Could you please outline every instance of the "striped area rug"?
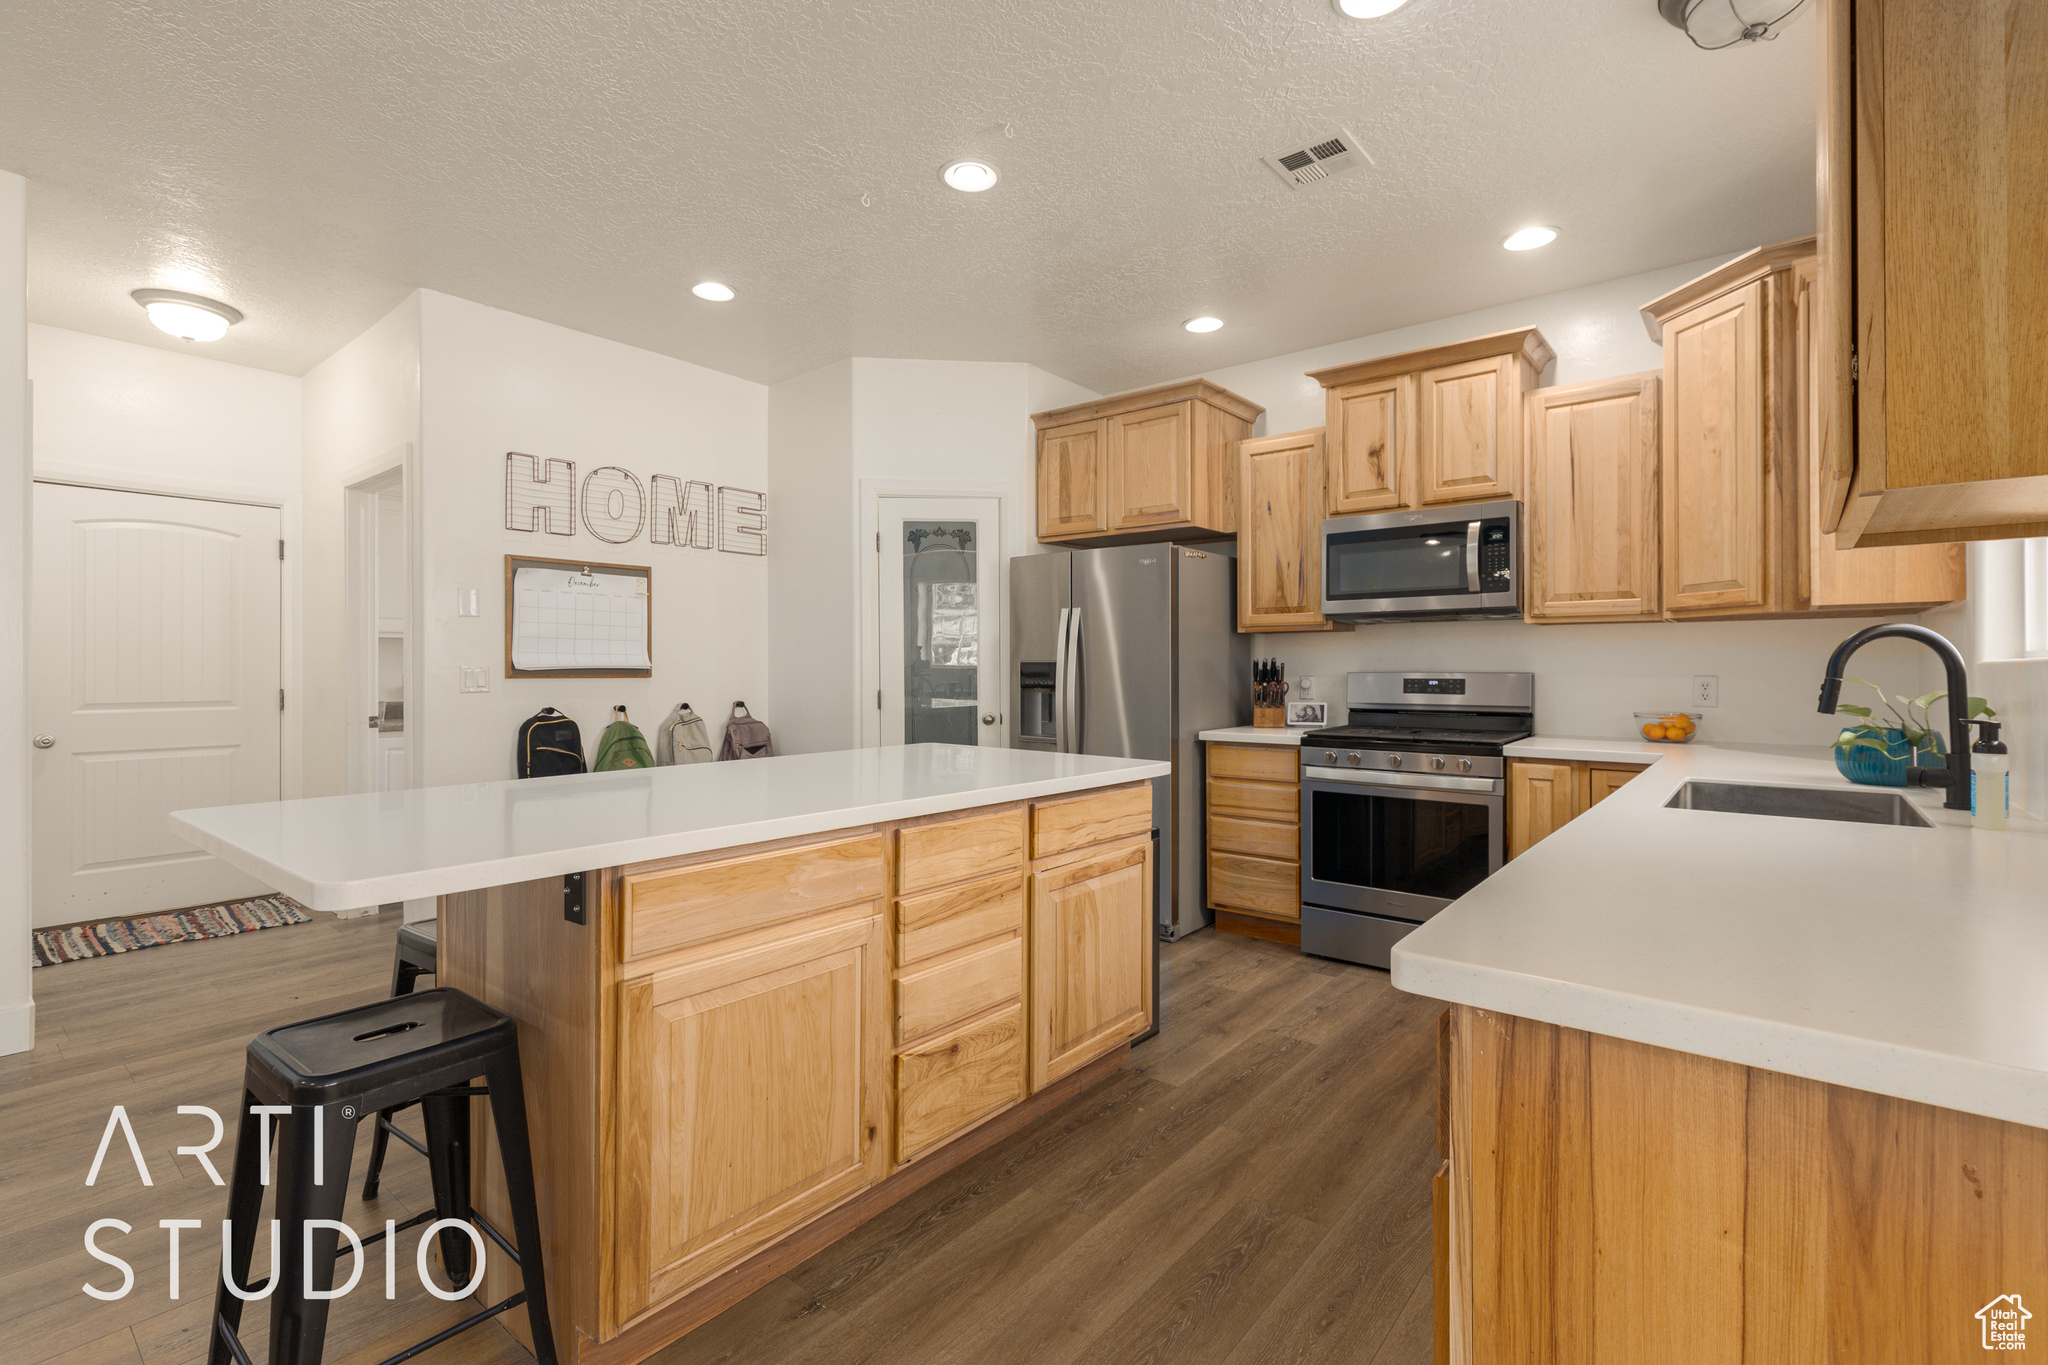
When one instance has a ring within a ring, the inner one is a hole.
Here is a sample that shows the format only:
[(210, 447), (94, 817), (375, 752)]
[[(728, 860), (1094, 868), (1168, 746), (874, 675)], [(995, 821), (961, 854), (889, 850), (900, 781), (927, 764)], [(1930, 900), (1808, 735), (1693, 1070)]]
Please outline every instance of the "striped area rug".
[(289, 897), (279, 895), (142, 917), (112, 920), (99, 923), (33, 932), (33, 966), (39, 967), (182, 942), (219, 937), (254, 930), (309, 922), (311, 913)]

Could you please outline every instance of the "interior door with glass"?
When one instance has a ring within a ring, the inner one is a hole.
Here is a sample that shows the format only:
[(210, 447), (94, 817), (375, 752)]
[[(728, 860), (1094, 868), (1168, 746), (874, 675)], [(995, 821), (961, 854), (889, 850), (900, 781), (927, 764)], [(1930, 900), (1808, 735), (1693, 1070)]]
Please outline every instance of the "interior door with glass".
[(1002, 540), (1000, 499), (992, 498), (882, 498), (880, 504), (879, 640), (881, 743), (885, 745), (928, 743), (1005, 746), (1002, 573), (1007, 561)]

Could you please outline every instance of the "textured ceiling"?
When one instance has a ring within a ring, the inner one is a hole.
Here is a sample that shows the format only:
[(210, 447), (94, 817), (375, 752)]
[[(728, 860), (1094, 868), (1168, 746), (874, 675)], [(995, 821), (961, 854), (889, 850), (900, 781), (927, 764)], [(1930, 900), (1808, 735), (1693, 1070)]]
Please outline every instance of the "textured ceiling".
[[(188, 289), (233, 302), (249, 319), (203, 355), (301, 374), (422, 285), (769, 383), (848, 355), (1027, 361), (1104, 392), (1748, 247), (1812, 229), (1814, 24), (1804, 18), (1773, 44), (1702, 54), (1656, 17), (1654, 0), (1416, 0), (1382, 21), (1343, 20), (1326, 0), (550, 0), (118, 0), (95, 4), (0, 0), (0, 165), (31, 178), (30, 317), (66, 328), (173, 347), (125, 296), (141, 285)], [(1351, 127), (1377, 165), (1313, 188), (1288, 189), (1259, 157), (1339, 125)], [(1003, 181), (978, 197), (944, 189), (937, 168), (967, 153), (995, 162)], [(1553, 247), (1511, 256), (1497, 240), (1530, 221), (1563, 229)], [(704, 277), (731, 283), (739, 301), (712, 306), (687, 294)], [(1226, 318), (1222, 332), (1191, 337), (1178, 324), (1203, 311)]]

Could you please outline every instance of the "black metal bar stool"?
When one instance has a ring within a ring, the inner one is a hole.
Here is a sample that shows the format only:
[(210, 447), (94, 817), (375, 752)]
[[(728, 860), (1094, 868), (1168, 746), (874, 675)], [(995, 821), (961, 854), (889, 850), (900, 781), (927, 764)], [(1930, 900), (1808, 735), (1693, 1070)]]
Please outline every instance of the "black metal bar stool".
[[(420, 975), (437, 976), (437, 921), (429, 920), (400, 926), (396, 942), (391, 996), (400, 997), (412, 994)], [(394, 1134), (404, 1143), (425, 1156), (428, 1151), (408, 1134), (394, 1127), (393, 1118), (404, 1106), (379, 1112), (373, 1132), (371, 1150), (367, 1165), (362, 1197), (366, 1201), (377, 1198), (389, 1139)]]
[[(538, 1365), (557, 1365), (549, 1316), (515, 1020), (456, 990), (437, 987), (259, 1034), (248, 1046), (243, 1110), (229, 1191), (230, 1255), (217, 1290), (208, 1365), (252, 1365), (238, 1332), (244, 1296), (262, 1292), (248, 1283), (263, 1193), (260, 1169), (268, 1143), (254, 1105), (290, 1106), (277, 1122), (277, 1219), (282, 1226), (270, 1284), (270, 1365), (320, 1365), (330, 1300), (306, 1295), (306, 1287), (332, 1291), (339, 1233), (331, 1227), (304, 1229), (306, 1220), (342, 1218), (356, 1127), (364, 1117), (413, 1102), (423, 1103), (437, 1207), (401, 1226), (436, 1218), (470, 1221), (519, 1266), (524, 1288), (435, 1336), (387, 1358), (381, 1365), (393, 1365), (522, 1303), (527, 1306)], [(470, 1096), (488, 1093), (517, 1246), (470, 1208), (466, 1144)], [(459, 1285), (472, 1278), (471, 1238), (456, 1227), (440, 1232), (444, 1266)], [(365, 1250), (383, 1237), (380, 1232), (363, 1238)], [(485, 1090), (469, 1084), (482, 1075)]]

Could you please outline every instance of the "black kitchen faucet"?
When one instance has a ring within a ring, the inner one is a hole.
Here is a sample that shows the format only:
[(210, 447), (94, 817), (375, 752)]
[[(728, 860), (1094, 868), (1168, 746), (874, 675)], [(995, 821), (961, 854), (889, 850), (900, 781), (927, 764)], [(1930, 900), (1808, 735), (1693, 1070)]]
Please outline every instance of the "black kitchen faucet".
[(1832, 715), (1837, 709), (1845, 669), (1851, 656), (1864, 645), (1878, 638), (1895, 637), (1915, 640), (1927, 646), (1940, 659), (1945, 669), (1950, 739), (1945, 769), (1922, 768), (1916, 763), (1907, 768), (1907, 785), (1930, 785), (1947, 787), (1944, 808), (1963, 810), (1971, 809), (1970, 705), (1966, 668), (1961, 656), (1949, 639), (1920, 625), (1889, 623), (1868, 627), (1845, 639), (1831, 655), (1819, 698), (1818, 712)]

